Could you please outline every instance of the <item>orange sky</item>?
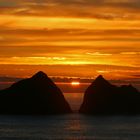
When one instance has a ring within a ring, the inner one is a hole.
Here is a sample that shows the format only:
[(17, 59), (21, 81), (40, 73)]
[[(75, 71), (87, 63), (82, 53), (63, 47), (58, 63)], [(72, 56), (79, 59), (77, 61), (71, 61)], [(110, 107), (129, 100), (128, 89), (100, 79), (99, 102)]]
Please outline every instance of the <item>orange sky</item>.
[[(44, 69), (49, 75), (78, 76), (84, 76), (91, 77), (98, 74), (103, 74), (112, 77), (139, 77), (140, 73), (140, 1), (138, 0), (89, 0), (9, 0), (0, 0), (0, 75), (4, 75), (19, 76), (23, 75), (25, 76), (40, 69), (38, 68)], [(80, 68), (81, 72), (75, 72)], [(31, 69), (32, 64), (34, 69)], [(41, 64), (45, 67), (40, 67)], [(53, 64), (55, 68), (52, 69)], [(67, 67), (64, 70), (63, 67)]]

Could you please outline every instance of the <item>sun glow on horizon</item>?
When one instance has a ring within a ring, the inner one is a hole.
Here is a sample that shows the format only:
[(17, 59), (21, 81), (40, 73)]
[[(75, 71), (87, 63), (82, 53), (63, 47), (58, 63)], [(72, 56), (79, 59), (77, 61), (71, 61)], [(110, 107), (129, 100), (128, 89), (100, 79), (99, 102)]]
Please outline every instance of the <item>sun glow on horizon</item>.
[(71, 82), (71, 85), (74, 86), (79, 86), (80, 84), (80, 82), (76, 81)]

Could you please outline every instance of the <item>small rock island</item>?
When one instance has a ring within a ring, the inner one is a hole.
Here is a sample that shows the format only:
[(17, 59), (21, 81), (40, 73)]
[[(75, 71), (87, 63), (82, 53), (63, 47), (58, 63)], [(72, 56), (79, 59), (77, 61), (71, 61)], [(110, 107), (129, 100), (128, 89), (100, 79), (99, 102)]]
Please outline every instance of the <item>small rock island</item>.
[(60, 114), (71, 113), (72, 111), (69, 105), (65, 99), (61, 91), (54, 83), (44, 72), (40, 71), (30, 78), (26, 79), (24, 79), (16, 83), (15, 83), (10, 87), (6, 89), (0, 91), (0, 114), (37, 114), (41, 115), (48, 114)]
[(119, 87), (111, 84), (105, 79), (104, 79), (102, 75), (99, 75), (95, 80), (87, 89), (85, 92), (84, 99), (79, 111), (81, 113), (85, 114), (104, 115), (129, 115), (140, 114), (140, 92), (135, 88), (131, 85), (123, 85)]

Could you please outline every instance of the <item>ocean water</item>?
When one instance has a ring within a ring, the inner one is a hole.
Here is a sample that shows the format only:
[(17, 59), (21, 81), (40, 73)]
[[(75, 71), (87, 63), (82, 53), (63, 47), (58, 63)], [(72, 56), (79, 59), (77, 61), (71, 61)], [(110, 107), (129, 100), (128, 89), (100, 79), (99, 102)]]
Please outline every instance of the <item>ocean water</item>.
[(73, 94), (73, 93), (70, 94), (66, 93), (65, 96), (68, 101), (71, 105), (73, 110), (75, 110), (75, 113), (71, 114), (64, 115), (60, 115), (36, 116), (26, 116), (18, 115), (20, 116), (8, 115), (0, 115), (0, 140), (140, 140), (140, 116), (108, 116), (104, 117), (98, 116), (92, 116), (84, 115), (76, 113), (79, 107), (82, 102), (83, 94), (78, 93)]
[(87, 116), (76, 114), (72, 114), (70, 115), (48, 116), (0, 116), (0, 140), (140, 140), (140, 116), (130, 117), (123, 116), (105, 117), (101, 117)]
[(82, 93), (64, 93), (64, 96), (67, 101), (70, 105), (72, 109), (74, 112), (78, 112), (79, 109), (81, 104), (82, 104), (84, 96), (84, 94)]

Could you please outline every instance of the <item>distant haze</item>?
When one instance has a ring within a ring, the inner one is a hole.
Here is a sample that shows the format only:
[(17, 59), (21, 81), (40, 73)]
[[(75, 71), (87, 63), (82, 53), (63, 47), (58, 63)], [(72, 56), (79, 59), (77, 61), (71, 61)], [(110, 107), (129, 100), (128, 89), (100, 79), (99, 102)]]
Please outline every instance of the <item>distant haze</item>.
[[(90, 79), (82, 78), (84, 79), (73, 77), (70, 78), (66, 77), (51, 77), (51, 78), (55, 83), (62, 91), (64, 93), (84, 93), (84, 92), (87, 88), (94, 80), (95, 79)], [(8, 87), (13, 84), (13, 83), (23, 79), (24, 78), (8, 77), (0, 77), (0, 89), (3, 89)], [(110, 80), (110, 82), (119, 86), (122, 85), (132, 84), (133, 85), (139, 90), (140, 90), (140, 80), (134, 79), (130, 80)], [(77, 81), (80, 82), (80, 85), (76, 86), (72, 86), (71, 82), (73, 81)]]

